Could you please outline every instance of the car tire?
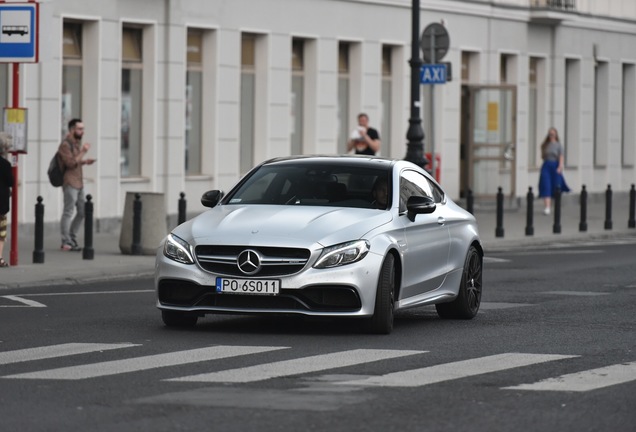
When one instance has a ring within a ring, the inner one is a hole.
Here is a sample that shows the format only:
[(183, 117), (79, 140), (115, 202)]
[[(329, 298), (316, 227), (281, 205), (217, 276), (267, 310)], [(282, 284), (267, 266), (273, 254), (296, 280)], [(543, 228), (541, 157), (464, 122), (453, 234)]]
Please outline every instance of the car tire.
[(378, 283), (375, 303), (374, 314), (370, 320), (368, 325), (368, 329), (371, 333), (378, 334), (390, 334), (393, 328), (394, 314), (395, 269), (395, 259), (392, 254), (388, 254), (385, 259), (382, 265)]
[(162, 310), (161, 312), (163, 321), (166, 326), (171, 327), (193, 327), (197, 324), (198, 316), (193, 314), (184, 312), (168, 310)]
[(474, 246), (471, 246), (468, 251), (465, 262), (458, 294), (454, 301), (444, 303), (436, 304), (436, 309), (439, 316), (444, 319), (471, 319), (476, 316), (480, 306), (482, 290), (482, 275), (483, 261), (481, 255)]

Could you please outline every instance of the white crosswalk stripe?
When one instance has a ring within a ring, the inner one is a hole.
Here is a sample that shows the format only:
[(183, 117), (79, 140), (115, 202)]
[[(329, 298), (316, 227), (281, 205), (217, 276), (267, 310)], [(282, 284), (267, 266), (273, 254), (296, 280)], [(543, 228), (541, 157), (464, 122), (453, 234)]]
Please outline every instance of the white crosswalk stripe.
[(54, 358), (94, 352), (133, 347), (139, 345), (129, 343), (109, 344), (87, 343), (69, 343), (63, 344), (39, 347), (4, 352), (0, 352), (0, 365)]
[[(330, 379), (328, 385), (358, 387), (417, 387), (549, 362), (579, 357), (575, 355), (505, 353), (373, 376), (342, 375), (336, 380)], [(411, 350), (355, 349), (248, 366), (168, 379), (164, 381), (215, 383), (248, 383), (318, 372), (426, 353), (430, 351)], [(149, 370), (153, 369), (263, 353), (291, 348), (278, 346), (233, 346), (220, 345), (209, 347), (86, 364), (1, 376), (0, 379), (14, 379), (79, 380)], [(549, 378), (532, 383), (503, 387), (502, 390), (585, 392), (629, 382), (636, 381), (636, 361), (632, 361)], [(0, 365), (20, 363), (142, 346), (134, 343), (68, 343), (0, 352)]]
[(0, 305), (0, 307), (48, 307), (41, 303), (18, 296), (10, 295), (6, 295), (1, 297), (19, 303), (18, 305), (10, 304), (12, 305)]
[(206, 382), (245, 383), (265, 380), (273, 378), (296, 375), (355, 365), (370, 362), (424, 353), (428, 351), (392, 350), (363, 349), (353, 350), (313, 356), (248, 367), (170, 379), (169, 381)]
[(636, 380), (636, 361), (631, 363), (619, 364), (609, 366), (560, 376), (539, 381), (535, 383), (518, 385), (519, 386), (504, 387), (504, 389), (546, 391), (560, 391), (583, 392), (620, 384)]
[(78, 380), (146, 370), (163, 367), (179, 365), (206, 361), (283, 349), (288, 347), (246, 346), (215, 346), (203, 348), (118, 360), (46, 370), (35, 372), (4, 376), (5, 379), (42, 379), (65, 380)]
[(499, 371), (557, 360), (575, 357), (570, 355), (554, 355), (511, 353), (502, 354), (455, 362), (428, 367), (392, 373), (375, 377), (337, 383), (341, 385), (360, 386), (405, 387), (416, 387)]

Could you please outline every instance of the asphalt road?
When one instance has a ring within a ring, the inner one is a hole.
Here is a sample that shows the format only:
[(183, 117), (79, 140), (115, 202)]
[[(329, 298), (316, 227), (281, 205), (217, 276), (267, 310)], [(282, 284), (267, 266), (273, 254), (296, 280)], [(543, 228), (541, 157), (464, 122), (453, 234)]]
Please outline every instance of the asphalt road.
[(196, 430), (275, 431), (283, 430), (378, 431), (635, 431), (636, 418), (636, 244), (609, 244), (605, 243), (544, 249), (500, 251), (488, 257), (485, 266), (482, 312), (472, 321), (439, 320), (432, 306), (399, 314), (390, 336), (368, 335), (355, 322), (266, 317), (206, 316), (194, 330), (176, 330), (164, 328), (154, 304), (151, 280), (120, 281), (82, 286), (44, 287), (0, 292), (0, 430), (51, 431), (163, 431)]

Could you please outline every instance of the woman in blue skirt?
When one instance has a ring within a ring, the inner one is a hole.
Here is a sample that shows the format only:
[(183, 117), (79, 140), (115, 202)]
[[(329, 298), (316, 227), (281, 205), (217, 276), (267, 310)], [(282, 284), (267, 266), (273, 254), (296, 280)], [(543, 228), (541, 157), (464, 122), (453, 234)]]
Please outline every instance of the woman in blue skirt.
[(543, 213), (547, 215), (551, 214), (551, 200), (558, 188), (563, 192), (569, 192), (570, 188), (567, 185), (563, 176), (564, 160), (564, 156), (563, 147), (559, 139), (557, 130), (553, 127), (550, 128), (546, 137), (541, 146), (541, 150), (543, 161), (540, 174), (539, 183), (539, 197), (544, 199), (544, 209)]

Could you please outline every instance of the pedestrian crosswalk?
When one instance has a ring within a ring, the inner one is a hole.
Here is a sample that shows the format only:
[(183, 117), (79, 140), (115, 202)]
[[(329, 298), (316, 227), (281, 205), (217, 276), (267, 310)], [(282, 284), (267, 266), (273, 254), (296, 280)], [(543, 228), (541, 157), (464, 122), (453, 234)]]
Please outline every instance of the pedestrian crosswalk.
[(69, 343), (65, 344), (30, 348), (5, 352), (0, 352), (0, 365), (53, 358), (109, 350), (138, 346), (138, 345), (128, 343), (112, 344), (84, 343)]
[(506, 387), (508, 389), (547, 391), (561, 391), (582, 392), (589, 391), (620, 384), (631, 381), (636, 380), (636, 362), (628, 362), (609, 366), (575, 373), (567, 374), (554, 378), (545, 379), (535, 383)]
[(88, 364), (6, 376), (2, 378), (38, 379), (76, 380), (106, 376), (152, 369), (220, 359), (281, 349), (284, 347), (220, 346), (211, 347), (168, 353), (111, 361)]
[(500, 371), (574, 357), (577, 356), (506, 353), (438, 365), (372, 377), (359, 381), (351, 381), (340, 383), (346, 385), (380, 386), (393, 387), (418, 387), (441, 382)]
[(173, 379), (173, 381), (210, 382), (243, 383), (259, 381), (279, 377), (322, 371), (331, 369), (356, 365), (381, 360), (423, 353), (427, 351), (378, 350), (370, 349), (359, 349), (295, 359), (237, 369), (228, 370)]
[[(577, 355), (528, 353), (502, 353), (436, 364), (429, 361), (428, 350), (354, 349), (304, 356), (291, 347), (281, 346), (219, 345), (148, 355), (139, 355), (145, 348), (142, 344), (123, 343), (70, 343), (0, 352), (0, 380), (83, 380), (197, 363), (211, 370), (189, 376), (176, 372), (174, 377), (161, 379), (167, 382), (180, 382), (246, 384), (281, 378), (320, 378), (314, 374), (328, 372), (340, 379), (329, 379), (329, 385), (336, 391), (338, 387), (372, 388), (419, 387), (538, 365), (543, 365), (540, 380), (528, 383), (514, 382), (499, 388), (503, 391), (543, 391), (584, 392), (636, 381), (636, 361), (616, 364), (550, 377), (548, 363), (561, 362), (554, 370), (563, 371), (565, 362), (582, 358)], [(245, 367), (227, 368), (225, 360), (241, 357), (251, 359)], [(91, 358), (106, 356), (111, 359), (114, 353), (125, 353), (120, 359), (99, 361), (82, 362), (82, 355), (91, 354)], [(43, 361), (65, 358), (65, 367), (45, 368)], [(264, 354), (278, 352), (277, 357), (286, 359), (273, 361), (258, 361)], [(383, 373), (379, 362), (390, 361), (390, 369), (394, 372)], [(21, 373), (4, 373), (8, 365), (21, 369)], [(356, 374), (364, 364), (365, 375)], [(515, 380), (515, 375), (508, 374), (506, 379)], [(37, 370), (23, 371), (31, 365)], [(334, 375), (335, 370), (343, 375)]]

